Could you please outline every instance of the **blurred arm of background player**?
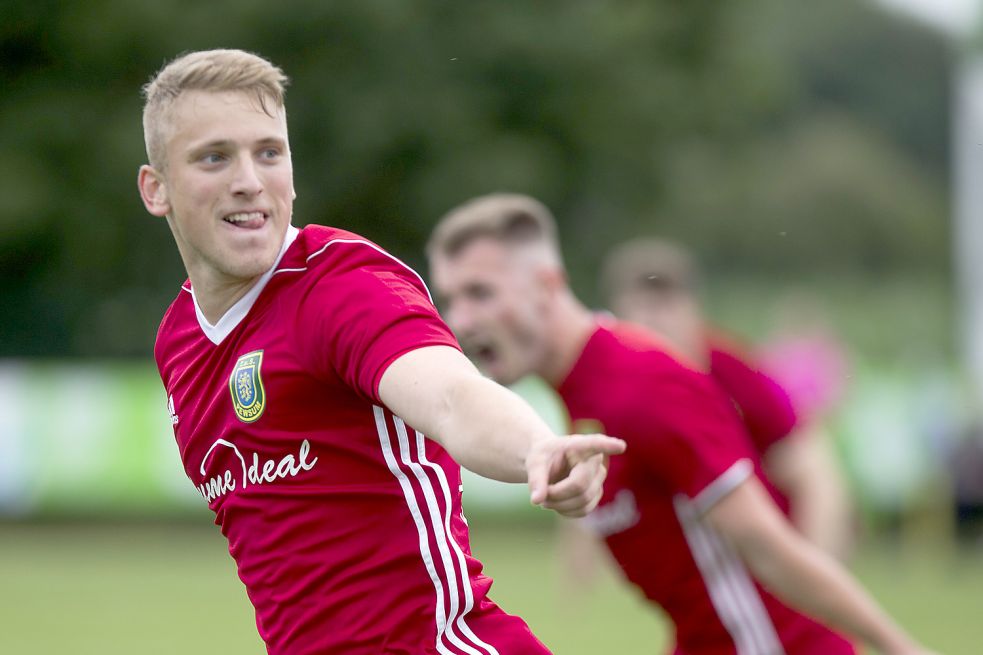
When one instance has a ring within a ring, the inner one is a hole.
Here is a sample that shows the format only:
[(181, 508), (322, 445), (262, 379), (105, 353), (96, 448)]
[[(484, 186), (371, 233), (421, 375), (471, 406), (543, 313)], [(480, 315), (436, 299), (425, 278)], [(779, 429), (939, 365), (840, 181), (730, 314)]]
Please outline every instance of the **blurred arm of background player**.
[(600, 499), (608, 455), (624, 452), (624, 441), (601, 435), (557, 436), (526, 402), (507, 389), (484, 377), (461, 352), (446, 346), (433, 346), (416, 349), (401, 356), (387, 368), (379, 384), (379, 398), (399, 417), (443, 446), (459, 464), (480, 475), (507, 482), (529, 482), (531, 502), (568, 516), (582, 516), (594, 508)]
[(704, 512), (704, 520), (730, 541), (755, 578), (783, 601), (833, 628), (854, 636), (884, 655), (924, 655), (930, 652), (921, 647), (894, 622), (840, 564), (802, 536), (787, 522), (760, 482), (752, 476)]
[(853, 548), (852, 508), (845, 479), (831, 444), (831, 437), (821, 425), (814, 423), (798, 427), (792, 434), (773, 444), (764, 454), (763, 461), (766, 473), (771, 481), (789, 498), (792, 523), (807, 539), (838, 559), (846, 560)]
[(831, 414), (841, 401), (850, 377), (848, 350), (828, 320), (819, 300), (807, 292), (800, 290), (783, 296), (774, 304), (771, 333), (757, 350), (756, 361), (764, 373), (785, 390), (793, 405), (797, 419), (795, 431), (765, 452), (764, 462), (768, 476), (789, 499), (793, 523), (808, 538), (828, 552), (843, 560), (851, 553), (854, 536), (853, 505), (845, 475), (833, 446), (834, 440), (827, 427)]
[[(853, 544), (853, 533), (850, 520), (851, 506), (845, 490), (847, 486), (824, 429), (819, 424), (796, 429), (794, 433), (772, 445), (766, 452), (763, 462), (767, 476), (790, 500), (792, 525), (808, 540), (842, 562), (850, 552)], [(564, 521), (558, 527), (558, 540), (564, 571), (563, 580), (570, 585), (573, 595), (592, 589), (596, 582), (602, 565), (611, 565), (610, 556), (600, 540), (578, 521)]]

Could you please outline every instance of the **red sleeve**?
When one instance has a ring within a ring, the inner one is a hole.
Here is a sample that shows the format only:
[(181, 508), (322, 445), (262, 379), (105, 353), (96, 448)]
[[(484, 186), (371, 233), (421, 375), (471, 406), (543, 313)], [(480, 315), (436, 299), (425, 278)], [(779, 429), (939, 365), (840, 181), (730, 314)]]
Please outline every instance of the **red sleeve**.
[(714, 348), (711, 354), (711, 375), (734, 402), (750, 437), (759, 453), (764, 454), (773, 444), (789, 435), (796, 426), (797, 418), (790, 397), (777, 382), (759, 370), (746, 359), (720, 348)]
[(413, 271), (395, 259), (367, 244), (344, 244), (345, 249), (358, 249), (343, 265), (328, 266), (309, 290), (301, 306), (298, 324), (298, 343), (310, 369), (315, 375), (322, 376), (333, 373), (361, 396), (379, 404), (378, 385), (383, 374), (390, 364), (403, 354), (423, 346), (446, 345), (459, 349), (456, 339), (438, 314), (422, 281)]
[(677, 372), (653, 384), (649, 402), (637, 403), (635, 409), (637, 438), (628, 437), (628, 447), (632, 457), (644, 460), (646, 468), (656, 475), (669, 489), (670, 494), (681, 493), (698, 503), (702, 511), (706, 509), (754, 473), (752, 448), (735, 413), (708, 376), (688, 371), (685, 378)]

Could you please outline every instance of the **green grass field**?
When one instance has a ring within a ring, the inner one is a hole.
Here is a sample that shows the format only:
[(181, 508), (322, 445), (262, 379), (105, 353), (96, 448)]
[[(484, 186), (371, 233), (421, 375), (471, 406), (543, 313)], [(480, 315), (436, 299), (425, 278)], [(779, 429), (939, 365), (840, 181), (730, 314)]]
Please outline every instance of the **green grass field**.
[[(220, 535), (213, 526), (163, 525), (44, 525), (0, 524), (0, 653), (37, 654), (257, 654), (265, 652), (255, 632), (252, 613)], [(557, 655), (608, 653), (650, 655), (663, 653), (666, 637), (661, 618), (610, 575), (603, 575), (588, 593), (564, 585), (549, 528), (511, 525), (479, 518), (472, 521), (474, 549), (496, 581), (491, 596), (511, 612), (521, 614)], [(973, 655), (983, 652), (983, 552), (960, 556), (917, 548), (882, 548), (863, 548), (853, 564), (857, 574), (875, 594), (914, 633), (946, 655)]]

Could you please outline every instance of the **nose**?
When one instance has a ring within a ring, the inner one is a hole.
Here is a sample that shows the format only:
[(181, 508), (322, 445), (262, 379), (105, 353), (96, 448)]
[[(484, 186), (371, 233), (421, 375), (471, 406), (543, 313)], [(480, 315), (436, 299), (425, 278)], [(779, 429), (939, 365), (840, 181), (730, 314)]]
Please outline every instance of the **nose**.
[(473, 313), (466, 307), (465, 303), (457, 302), (455, 303), (448, 303), (445, 313), (445, 318), (449, 326), (454, 333), (459, 336), (467, 336), (474, 327)]
[(232, 181), (231, 190), (234, 195), (252, 197), (261, 193), (263, 189), (263, 184), (258, 173), (255, 163), (251, 157), (238, 157)]

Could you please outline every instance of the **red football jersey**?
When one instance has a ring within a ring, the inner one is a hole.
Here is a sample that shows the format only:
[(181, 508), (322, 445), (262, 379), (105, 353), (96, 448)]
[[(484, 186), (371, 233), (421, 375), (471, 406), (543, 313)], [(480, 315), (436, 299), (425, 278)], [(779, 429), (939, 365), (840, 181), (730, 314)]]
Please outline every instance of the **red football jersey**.
[(462, 514), (460, 468), (441, 447), (390, 413), (378, 398), (378, 382), (389, 364), (411, 349), (433, 345), (459, 346), (438, 315), (420, 276), (367, 240), (342, 230), (311, 226), (299, 231), (291, 227), (276, 265), (213, 326), (200, 311), (187, 282), (161, 321), (155, 351), (186, 473), (213, 510), (255, 609), (259, 631), (271, 654), (542, 655), (549, 653), (521, 619), (506, 614), (486, 597), (491, 581), (470, 553), (467, 525)]
[(845, 639), (780, 603), (757, 584), (734, 551), (702, 517), (704, 512), (748, 477), (757, 474), (772, 492), (760, 469), (760, 461), (728, 399), (710, 377), (676, 362), (648, 333), (625, 324), (602, 322), (559, 389), (574, 422), (589, 431), (599, 431), (625, 439), (629, 448), (623, 456), (612, 457), (601, 503), (584, 522), (603, 538), (628, 579), (668, 613), (676, 627), (676, 653), (688, 655), (842, 655), (856, 652)]
[[(789, 396), (777, 382), (754, 366), (746, 355), (740, 354), (740, 348), (736, 345), (718, 337), (710, 339), (711, 349), (710, 376), (714, 379), (732, 401), (759, 456), (763, 458), (770, 447), (790, 435), (798, 421)], [(773, 494), (777, 505), (786, 515), (790, 515), (791, 505), (788, 497), (782, 490), (774, 489)]]
[(789, 435), (796, 427), (797, 417), (788, 393), (771, 377), (766, 374), (741, 349), (739, 345), (719, 336), (712, 336), (710, 340), (711, 349), (710, 374), (734, 402), (750, 437), (759, 453), (764, 454), (770, 446)]

